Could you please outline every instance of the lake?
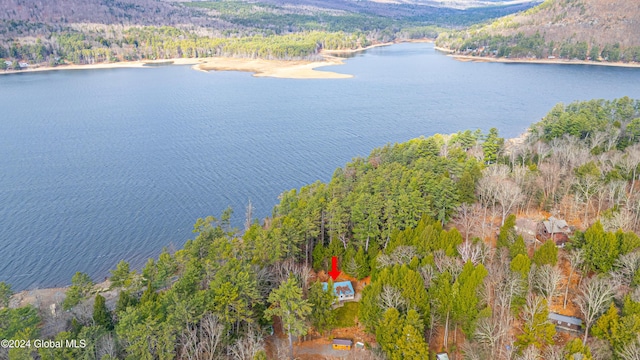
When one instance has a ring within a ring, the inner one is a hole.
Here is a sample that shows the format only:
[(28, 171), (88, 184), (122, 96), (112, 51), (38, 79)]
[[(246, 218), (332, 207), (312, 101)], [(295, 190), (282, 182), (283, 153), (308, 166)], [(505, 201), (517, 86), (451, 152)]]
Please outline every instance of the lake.
[(138, 269), (165, 246), (178, 250), (192, 235), (193, 224), (198, 217), (217, 216), (230, 205), (235, 211), (233, 221), (238, 227), (242, 224), (247, 203), (251, 200), (256, 218), (268, 217), (281, 192), (318, 180), (328, 181), (336, 167), (387, 143), (402, 142), (418, 136), (497, 127), (505, 138), (523, 133), (530, 123), (540, 120), (557, 102), (628, 96), (640, 99), (640, 69), (593, 66), (480, 63), (460, 62), (435, 51), (432, 44), (402, 44), (368, 50), (326, 70), (356, 75), (350, 79), (303, 80), (259, 78), (240, 72), (199, 72), (184, 66), (124, 69), (61, 71), (0, 76), (0, 281), (10, 282), (16, 290), (67, 285), (75, 271), (87, 272), (97, 281), (102, 281), (122, 258)]

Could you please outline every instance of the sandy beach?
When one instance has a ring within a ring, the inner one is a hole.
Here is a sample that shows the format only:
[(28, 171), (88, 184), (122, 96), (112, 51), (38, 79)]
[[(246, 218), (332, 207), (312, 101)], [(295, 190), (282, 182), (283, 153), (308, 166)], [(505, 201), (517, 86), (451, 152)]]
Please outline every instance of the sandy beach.
[(351, 78), (351, 75), (327, 71), (317, 71), (316, 68), (327, 66), (343, 64), (343, 60), (336, 57), (325, 55), (323, 61), (314, 61), (292, 60), (294, 61), (280, 60), (249, 59), (217, 57), (219, 58), (207, 58), (193, 66), (194, 69), (204, 71), (239, 71), (252, 72), (254, 77), (267, 77), (297, 79), (328, 79)]
[(203, 71), (242, 71), (251, 72), (257, 77), (267, 77), (301, 79), (328, 79), (351, 78), (351, 75), (327, 71), (317, 71), (316, 68), (342, 64), (344, 60), (327, 54), (323, 54), (323, 60), (315, 61), (293, 60), (294, 61), (278, 60), (252, 59), (221, 57), (199, 58), (188, 58), (166, 59), (154, 61), (137, 61), (93, 64), (83, 65), (62, 65), (54, 67), (44, 66), (17, 71), (0, 71), (0, 75), (5, 74), (28, 73), (49, 71), (106, 69), (121, 68), (153, 68), (160, 65), (193, 65), (192, 69)]
[(347, 54), (361, 52), (373, 48), (392, 45), (396, 43), (406, 42), (410, 43), (423, 42), (434, 42), (429, 39), (418, 39), (398, 42), (391, 42), (375, 44), (360, 49), (332, 50), (321, 50), (322, 60), (311, 61), (303, 60), (274, 60), (222, 57), (196, 58), (181, 58), (154, 60), (134, 61), (80, 65), (71, 64), (52, 67), (48, 66), (40, 66), (17, 71), (0, 71), (0, 75), (9, 74), (67, 70), (88, 70), (122, 68), (151, 68), (162, 65), (192, 65), (193, 69), (201, 71), (236, 71), (251, 72), (256, 77), (266, 77), (300, 79), (340, 79), (353, 77), (353, 75), (339, 73), (328, 71), (317, 71), (316, 69), (321, 67), (339, 65), (343, 64), (344, 59), (333, 55)]

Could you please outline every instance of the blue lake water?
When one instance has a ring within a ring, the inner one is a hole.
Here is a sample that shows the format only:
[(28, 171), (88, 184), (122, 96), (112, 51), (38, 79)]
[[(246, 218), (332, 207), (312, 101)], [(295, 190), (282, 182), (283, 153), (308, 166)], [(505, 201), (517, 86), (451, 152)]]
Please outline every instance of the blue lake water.
[(640, 69), (585, 66), (481, 63), (458, 62), (435, 51), (432, 44), (403, 44), (369, 50), (327, 70), (356, 75), (353, 79), (307, 80), (256, 78), (241, 72), (197, 72), (184, 65), (153, 68), (67, 71), (0, 76), (0, 281), (10, 282), (16, 290), (68, 284), (75, 271), (88, 272), (97, 282), (103, 279), (121, 258), (131, 262), (134, 267), (141, 267), (148, 257), (157, 256), (163, 246), (181, 247), (192, 235), (192, 225), (199, 216), (218, 215), (230, 205), (235, 211), (234, 223), (240, 226), (248, 200), (255, 206), (255, 217), (269, 216), (280, 192), (318, 180), (328, 181), (335, 168), (386, 143), (401, 142), (422, 135), (455, 132), (459, 130), (498, 127), (504, 137), (514, 137), (545, 115), (555, 103), (596, 98), (640, 97)]

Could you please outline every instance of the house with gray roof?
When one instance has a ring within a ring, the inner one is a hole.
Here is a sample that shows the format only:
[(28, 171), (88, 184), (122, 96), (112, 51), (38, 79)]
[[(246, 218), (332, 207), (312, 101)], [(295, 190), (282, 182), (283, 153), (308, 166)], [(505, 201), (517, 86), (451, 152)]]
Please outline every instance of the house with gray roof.
[(578, 318), (559, 314), (550, 312), (548, 316), (549, 322), (555, 325), (558, 330), (563, 330), (568, 331), (577, 332), (582, 330), (582, 320)]

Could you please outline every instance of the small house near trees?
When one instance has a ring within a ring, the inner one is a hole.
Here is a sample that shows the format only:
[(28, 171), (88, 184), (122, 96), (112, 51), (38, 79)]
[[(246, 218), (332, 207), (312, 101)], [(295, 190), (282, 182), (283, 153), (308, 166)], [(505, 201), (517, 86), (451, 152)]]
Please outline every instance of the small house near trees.
[(562, 330), (566, 331), (577, 332), (581, 331), (582, 327), (582, 320), (578, 318), (559, 314), (550, 312), (548, 316), (548, 319), (551, 324), (555, 325), (558, 330)]
[(550, 217), (549, 219), (542, 222), (538, 224), (536, 237), (539, 241), (544, 242), (551, 239), (554, 241), (557, 246), (562, 247), (568, 242), (571, 230), (566, 221), (561, 219), (558, 219), (554, 217)]
[[(333, 290), (334, 294), (340, 302), (348, 300), (353, 300), (355, 297), (355, 292), (352, 283), (349, 281), (344, 281), (338, 282), (333, 283)], [(328, 283), (324, 282), (322, 284), (324, 290), (327, 291), (328, 287)]]

